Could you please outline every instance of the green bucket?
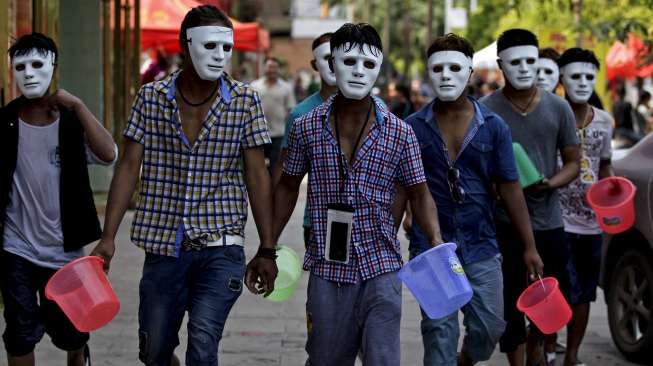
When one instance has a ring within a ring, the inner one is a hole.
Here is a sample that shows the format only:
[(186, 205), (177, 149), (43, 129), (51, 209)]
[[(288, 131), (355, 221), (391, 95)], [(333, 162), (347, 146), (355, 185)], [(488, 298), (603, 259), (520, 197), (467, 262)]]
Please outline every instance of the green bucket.
[(513, 143), (513, 150), (518, 171), (520, 184), (522, 188), (525, 188), (542, 181), (544, 177), (537, 169), (522, 146), (518, 143)]
[(276, 262), (278, 270), (278, 274), (274, 284), (275, 288), (274, 290), (266, 299), (275, 302), (282, 302), (287, 300), (292, 297), (298, 285), (302, 270), (301, 262), (299, 257), (295, 251), (289, 247), (280, 244), (277, 248), (277, 257)]

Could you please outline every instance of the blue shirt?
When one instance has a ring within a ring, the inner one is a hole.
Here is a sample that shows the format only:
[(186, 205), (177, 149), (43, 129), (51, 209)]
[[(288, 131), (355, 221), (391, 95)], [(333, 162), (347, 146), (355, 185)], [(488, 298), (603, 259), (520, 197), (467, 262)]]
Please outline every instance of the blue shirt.
[[(475, 109), (475, 113), (464, 139), (462, 147), (456, 160), (450, 163), (461, 172), (458, 184), (465, 190), (464, 202), (456, 204), (452, 198), (447, 179), (447, 174), (450, 165), (443, 139), (434, 115), (433, 108), (437, 99), (407, 118), (406, 122), (413, 128), (419, 143), (429, 189), (436, 203), (442, 235), (445, 242), (455, 242), (458, 246), (457, 252), (461, 261), (465, 264), (486, 260), (499, 253), (494, 222), (494, 198), (492, 192), (492, 183), (519, 180), (514, 158), (510, 131), (506, 123), (496, 114), (474, 99), (470, 97)], [(411, 252), (421, 252), (431, 247), (425, 235), (414, 222), (410, 235)]]
[[(287, 118), (285, 130), (282, 142), (282, 148), (287, 150), (288, 144), (288, 134), (292, 127), (294, 121), (312, 110), (324, 102), (319, 92), (319, 91), (307, 97), (292, 109)], [(311, 227), (308, 205), (305, 205), (303, 226), (307, 229)]]

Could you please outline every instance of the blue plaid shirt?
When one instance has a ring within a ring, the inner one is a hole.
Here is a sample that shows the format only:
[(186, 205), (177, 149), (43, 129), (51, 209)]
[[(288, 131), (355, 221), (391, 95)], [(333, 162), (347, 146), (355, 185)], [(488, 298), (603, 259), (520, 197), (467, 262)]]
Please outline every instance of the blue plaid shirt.
[[(335, 95), (327, 101), (293, 123), (288, 140), (288, 156), (284, 163), (284, 173), (299, 176), (309, 173), (308, 194), (312, 232), (304, 262), (304, 268), (327, 280), (342, 283), (356, 283), (359, 276), (363, 281), (401, 268), (402, 260), (391, 209), (396, 193), (395, 182), (405, 186), (410, 186), (426, 182), (417, 141), (411, 128), (387, 110), (379, 101), (375, 99), (375, 121), (357, 153), (352, 167), (344, 155), (339, 152), (338, 143), (328, 121)], [(325, 261), (327, 208), (330, 203), (347, 203), (355, 208), (354, 221), (352, 229), (352, 249), (347, 264)], [(339, 158), (346, 171), (343, 198), (344, 202), (340, 202), (340, 185), (342, 178), (339, 173)]]
[(132, 225), (131, 237), (133, 242), (147, 252), (178, 257), (182, 239), (184, 235), (194, 240), (215, 241), (226, 235), (244, 236), (244, 229), (247, 218), (247, 195), (241, 161), (243, 149), (251, 148), (269, 143), (270, 138), (258, 95), (250, 88), (224, 74), (220, 82), (220, 94), (212, 105), (195, 142), (191, 145), (182, 130), (178, 105), (175, 98), (175, 82), (179, 73), (175, 73), (162, 80), (144, 85), (135, 100), (124, 136), (144, 145), (144, 152), (138, 206)]

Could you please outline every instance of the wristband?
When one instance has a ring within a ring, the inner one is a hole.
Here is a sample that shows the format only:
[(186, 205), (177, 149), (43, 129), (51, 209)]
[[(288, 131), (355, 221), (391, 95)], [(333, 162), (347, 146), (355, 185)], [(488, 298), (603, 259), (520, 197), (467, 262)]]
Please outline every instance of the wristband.
[(259, 257), (269, 259), (276, 260), (277, 256), (276, 251), (276, 249), (272, 248), (267, 248), (259, 247), (259, 248), (255, 256), (255, 257)]

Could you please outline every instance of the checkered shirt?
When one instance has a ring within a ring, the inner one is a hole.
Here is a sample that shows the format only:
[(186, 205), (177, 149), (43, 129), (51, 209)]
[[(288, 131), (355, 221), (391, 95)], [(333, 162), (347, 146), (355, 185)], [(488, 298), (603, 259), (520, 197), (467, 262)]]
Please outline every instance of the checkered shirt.
[(242, 166), (242, 149), (257, 147), (271, 142), (258, 94), (250, 88), (226, 75), (221, 79), (220, 94), (213, 103), (194, 144), (190, 145), (181, 128), (178, 105), (175, 99), (175, 83), (178, 73), (174, 73), (165, 79), (144, 85), (135, 100), (124, 136), (143, 145), (144, 150), (138, 206), (133, 222), (131, 234), (132, 241), (147, 252), (178, 257), (183, 234), (193, 240), (214, 241), (225, 235), (244, 235), (244, 229), (247, 218), (247, 195)]
[[(375, 121), (358, 151), (351, 167), (345, 156), (339, 153), (338, 144), (329, 122), (330, 111), (334, 100), (333, 96), (324, 103), (294, 122), (289, 134), (288, 155), (284, 163), (284, 173), (297, 176), (309, 173), (308, 194), (312, 232), (304, 261), (304, 268), (324, 279), (340, 283), (356, 283), (359, 277), (363, 280), (370, 279), (387, 272), (395, 271), (401, 268), (402, 261), (391, 209), (396, 193), (396, 182), (404, 186), (410, 186), (426, 182), (417, 140), (411, 128), (387, 110), (379, 100), (375, 99)], [(337, 158), (341, 160), (347, 173), (341, 203), (347, 203), (355, 208), (351, 250), (348, 264), (325, 261), (327, 222), (327, 204), (339, 203), (341, 178)]]

